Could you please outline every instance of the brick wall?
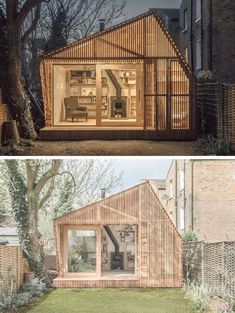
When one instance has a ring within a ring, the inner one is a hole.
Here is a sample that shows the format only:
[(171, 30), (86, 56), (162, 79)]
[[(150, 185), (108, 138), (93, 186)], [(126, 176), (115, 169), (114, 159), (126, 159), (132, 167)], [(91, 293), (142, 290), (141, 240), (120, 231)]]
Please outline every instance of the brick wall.
[[(196, 69), (196, 41), (201, 39), (202, 47), (202, 70), (212, 70), (217, 76), (219, 82), (234, 83), (235, 81), (235, 41), (230, 38), (235, 38), (235, 4), (234, 0), (211, 0), (202, 0), (202, 16), (201, 20), (196, 21), (196, 1), (188, 0), (183, 0), (180, 9), (180, 22), (181, 26), (180, 39), (180, 48), (183, 54), (186, 47), (189, 49), (189, 63), (192, 67), (194, 72), (197, 73), (199, 69)], [(184, 25), (184, 10), (187, 9), (188, 15), (188, 29), (184, 30), (183, 23)], [(210, 10), (210, 2), (212, 5), (212, 10)], [(192, 4), (192, 15), (191, 12), (191, 2)], [(192, 41), (192, 50), (191, 47), (191, 39)]]
[[(235, 222), (235, 160), (179, 160), (173, 161), (166, 180), (166, 191), (168, 198), (166, 205), (166, 209), (173, 222), (181, 232), (185, 231), (181, 229), (180, 220), (180, 210), (184, 208), (184, 216), (185, 230), (194, 230), (197, 234), (200, 240), (206, 240), (210, 242), (231, 240), (235, 240), (235, 230), (234, 226)], [(180, 190), (180, 172), (184, 170), (184, 189)], [(170, 197), (170, 183), (173, 182), (173, 193)]]

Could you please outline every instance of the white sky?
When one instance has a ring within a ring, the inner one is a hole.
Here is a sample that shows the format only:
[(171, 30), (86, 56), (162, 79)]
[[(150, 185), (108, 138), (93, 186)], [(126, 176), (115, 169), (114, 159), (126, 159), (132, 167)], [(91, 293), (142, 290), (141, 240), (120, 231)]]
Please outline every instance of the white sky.
[(173, 160), (163, 159), (165, 160), (157, 159), (147, 159), (116, 159), (116, 165), (117, 171), (122, 170), (124, 171), (123, 178), (123, 184), (121, 189), (125, 189), (135, 185), (139, 183), (143, 179), (165, 179), (172, 161)]

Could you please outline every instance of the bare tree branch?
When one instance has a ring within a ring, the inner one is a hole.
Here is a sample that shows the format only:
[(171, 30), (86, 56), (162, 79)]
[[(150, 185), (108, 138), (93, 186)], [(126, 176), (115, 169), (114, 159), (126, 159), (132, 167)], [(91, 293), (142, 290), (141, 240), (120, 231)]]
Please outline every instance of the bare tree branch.
[(29, 27), (24, 33), (21, 38), (22, 43), (26, 40), (31, 33), (35, 30), (40, 19), (41, 8), (41, 4), (40, 4), (36, 7), (35, 16), (32, 22), (32, 23)]

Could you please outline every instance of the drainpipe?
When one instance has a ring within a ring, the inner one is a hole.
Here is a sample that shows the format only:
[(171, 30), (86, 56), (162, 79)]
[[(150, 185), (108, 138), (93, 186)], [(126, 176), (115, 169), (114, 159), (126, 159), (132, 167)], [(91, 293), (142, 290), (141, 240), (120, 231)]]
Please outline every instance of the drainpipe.
[(191, 160), (191, 230), (194, 231), (194, 160)]
[(186, 160), (184, 160), (184, 229), (186, 225)]
[(193, 41), (194, 37), (193, 32), (193, 23), (194, 25), (193, 20), (193, 2), (192, 0), (190, 1), (191, 17), (191, 26), (190, 37), (191, 49), (190, 47), (191, 51), (191, 64), (192, 70), (194, 73), (194, 45)]
[(201, 29), (201, 68), (203, 71), (204, 67), (204, 60), (203, 55), (204, 55), (203, 51), (204, 39), (204, 30), (203, 23), (204, 19), (203, 14), (203, 0), (199, 0), (201, 1), (201, 21), (200, 25)]
[(175, 160), (175, 206), (176, 222), (176, 227), (178, 230), (178, 201), (177, 203), (178, 193), (177, 195), (178, 191), (177, 184), (178, 184), (177, 175), (177, 160)]
[(209, 5), (210, 24), (209, 25), (209, 63), (208, 61), (209, 66), (209, 70), (212, 71), (213, 71), (213, 64), (212, 60), (213, 48), (213, 41), (212, 37), (213, 31), (213, 7), (212, 0), (210, 0)]

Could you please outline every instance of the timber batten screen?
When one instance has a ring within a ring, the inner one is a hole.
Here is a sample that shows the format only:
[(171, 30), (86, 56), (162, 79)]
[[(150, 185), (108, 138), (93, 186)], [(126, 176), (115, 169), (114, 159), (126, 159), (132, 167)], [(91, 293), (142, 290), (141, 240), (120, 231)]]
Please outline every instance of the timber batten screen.
[[(57, 266), (59, 277), (54, 280), (54, 286), (59, 287), (150, 287), (181, 287), (182, 283), (182, 240), (171, 220), (162, 206), (150, 184), (147, 182), (124, 191), (62, 216), (54, 220), (54, 226), (56, 242)], [(71, 242), (68, 242), (68, 232), (72, 230), (76, 231), (72, 244), (77, 243), (80, 248), (83, 243), (83, 249), (74, 248), (73, 274), (67, 269), (71, 264), (71, 257), (68, 262), (68, 254), (71, 248)], [(112, 252), (106, 249), (107, 244), (107, 224), (109, 232), (114, 237), (115, 250), (111, 246)], [(94, 236), (88, 242), (76, 241), (75, 237), (86, 230), (88, 236)], [(120, 264), (115, 264), (116, 260), (112, 263), (114, 251), (120, 254), (121, 258)], [(76, 265), (83, 261), (82, 266)], [(96, 246), (94, 242), (96, 236)]]
[[(102, 130), (103, 139), (105, 139), (105, 131), (114, 133), (114, 137), (118, 139), (118, 130), (127, 130), (126, 139), (131, 138), (131, 131), (139, 131), (139, 137), (159, 139), (192, 139), (194, 135), (194, 104), (193, 99), (195, 83), (193, 75), (184, 59), (181, 55), (167, 31), (154, 11), (145, 14), (69, 45), (44, 57), (41, 63), (41, 70), (46, 126), (41, 132), (44, 139), (57, 132), (59, 137), (71, 131), (71, 137), (76, 138), (72, 132), (82, 136), (82, 138), (87, 130), (87, 137), (92, 139), (92, 131), (95, 140), (96, 132)], [(79, 108), (86, 112), (84, 115), (76, 109), (68, 112), (68, 106), (72, 108), (72, 101), (76, 101)], [(146, 133), (141, 135), (141, 131)]]

